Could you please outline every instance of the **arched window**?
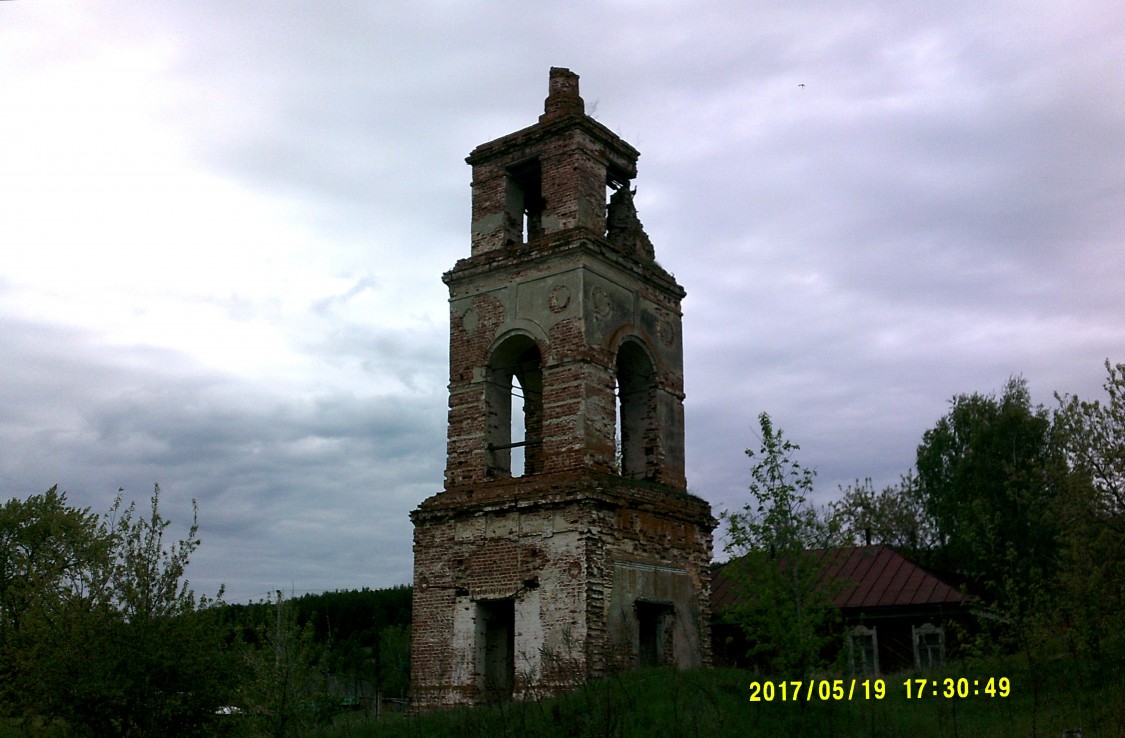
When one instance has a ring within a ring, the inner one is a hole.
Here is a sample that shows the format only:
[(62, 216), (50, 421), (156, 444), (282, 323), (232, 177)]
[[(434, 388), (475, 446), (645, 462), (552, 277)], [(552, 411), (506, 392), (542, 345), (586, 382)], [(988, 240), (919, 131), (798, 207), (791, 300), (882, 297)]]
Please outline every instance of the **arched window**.
[(526, 244), (542, 235), (542, 214), (545, 204), (542, 195), (542, 174), (539, 159), (533, 158), (508, 167), (506, 182), (506, 210), (508, 234), (507, 244)]
[(655, 371), (646, 351), (637, 341), (628, 340), (621, 345), (616, 359), (617, 387), (617, 422), (619, 465), (619, 472), (624, 477), (644, 479), (654, 479), (657, 475), (657, 452), (660, 442), (656, 411)]
[(488, 476), (497, 477), (523, 476), (541, 471), (542, 445), (542, 364), (540, 351), (535, 341), (526, 335), (515, 335), (504, 341), (494, 352), (487, 368), (485, 400), (486, 412), (486, 459)]

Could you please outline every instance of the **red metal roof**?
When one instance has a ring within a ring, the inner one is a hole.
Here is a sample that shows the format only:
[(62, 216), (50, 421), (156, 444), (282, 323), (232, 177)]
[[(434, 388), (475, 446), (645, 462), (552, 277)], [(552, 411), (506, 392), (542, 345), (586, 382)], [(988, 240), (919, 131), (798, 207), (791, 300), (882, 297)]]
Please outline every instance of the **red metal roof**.
[[(839, 588), (833, 599), (835, 606), (842, 608), (865, 608), (950, 604), (960, 604), (968, 600), (968, 596), (886, 546), (873, 545), (869, 546), (849, 546), (818, 550), (814, 552), (827, 560), (823, 581), (832, 583)], [(712, 570), (712, 612), (718, 612), (738, 602), (737, 590), (740, 586), (723, 574), (728, 562)]]

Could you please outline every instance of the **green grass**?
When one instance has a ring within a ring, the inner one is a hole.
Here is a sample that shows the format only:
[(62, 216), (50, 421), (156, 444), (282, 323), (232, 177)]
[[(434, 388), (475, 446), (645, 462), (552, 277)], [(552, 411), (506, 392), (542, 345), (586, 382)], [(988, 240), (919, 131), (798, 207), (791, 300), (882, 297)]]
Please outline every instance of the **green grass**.
[(979, 736), (997, 737), (1061, 736), (1066, 729), (1082, 728), (1086, 738), (1102, 736), (1125, 738), (1125, 677), (1120, 666), (1096, 671), (1058, 660), (1035, 669), (1035, 680), (1025, 661), (1015, 657), (957, 664), (924, 675), (930, 679), (1009, 677), (1013, 691), (1008, 698), (990, 697), (906, 699), (903, 679), (919, 676), (911, 673), (883, 677), (888, 691), (882, 700), (750, 703), (747, 692), (754, 675), (738, 670), (722, 669), (681, 672), (660, 669), (638, 670), (587, 685), (571, 694), (549, 700), (445, 711), (414, 717), (393, 715), (375, 723), (355, 714), (340, 716), (332, 728), (320, 734), (328, 738), (464, 736), (555, 738), (657, 736), (701, 738), (713, 736), (763, 736), (907, 738)]

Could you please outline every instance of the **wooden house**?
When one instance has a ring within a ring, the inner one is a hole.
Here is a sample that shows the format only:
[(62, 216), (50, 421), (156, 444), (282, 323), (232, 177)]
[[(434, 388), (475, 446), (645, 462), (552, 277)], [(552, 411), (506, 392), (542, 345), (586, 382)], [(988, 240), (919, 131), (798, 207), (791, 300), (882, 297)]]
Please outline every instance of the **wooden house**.
[[(912, 668), (923, 669), (942, 664), (952, 651), (957, 629), (950, 627), (955, 623), (970, 625), (974, 598), (946, 580), (914, 563), (886, 545), (838, 547), (814, 551), (824, 562), (821, 582), (831, 594), (832, 602), (840, 611), (852, 674), (873, 674), (890, 673)], [(712, 627), (714, 661), (718, 665), (748, 665), (747, 653), (749, 646), (741, 629), (724, 618), (739, 602), (745, 588), (754, 586), (752, 582), (740, 582), (730, 567), (737, 564), (736, 560), (715, 566), (712, 571), (711, 610), (715, 615)]]

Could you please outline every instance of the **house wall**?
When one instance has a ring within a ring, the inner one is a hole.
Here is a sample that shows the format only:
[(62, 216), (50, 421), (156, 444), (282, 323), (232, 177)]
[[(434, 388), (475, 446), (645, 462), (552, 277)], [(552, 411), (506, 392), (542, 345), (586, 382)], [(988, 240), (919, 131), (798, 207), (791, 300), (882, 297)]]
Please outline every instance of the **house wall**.
[[(890, 674), (914, 668), (913, 628), (928, 624), (943, 627), (946, 659), (953, 658), (960, 644), (956, 637), (958, 633), (972, 632), (975, 626), (973, 615), (964, 608), (953, 608), (936, 605), (931, 607), (851, 609), (845, 612), (836, 627), (837, 639), (832, 651), (823, 655), (830, 662), (836, 660), (838, 650), (843, 650), (842, 664), (847, 668), (849, 663), (847, 634), (857, 625), (876, 629), (880, 674)], [(715, 665), (748, 668), (759, 666), (747, 654), (751, 644), (737, 625), (723, 621), (720, 613), (713, 622), (711, 632), (713, 661)]]

